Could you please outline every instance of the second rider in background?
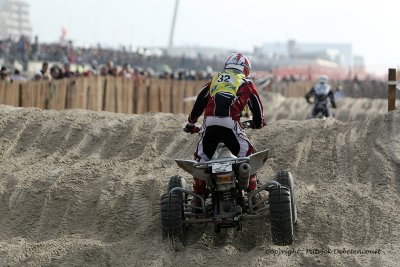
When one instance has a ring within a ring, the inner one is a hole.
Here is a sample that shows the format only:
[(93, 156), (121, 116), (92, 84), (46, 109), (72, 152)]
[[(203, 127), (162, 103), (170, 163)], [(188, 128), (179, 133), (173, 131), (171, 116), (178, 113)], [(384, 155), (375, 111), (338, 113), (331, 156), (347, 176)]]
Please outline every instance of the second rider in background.
[(328, 83), (328, 78), (325, 74), (319, 77), (316, 83), (305, 96), (306, 101), (311, 104), (310, 98), (314, 96), (314, 106), (311, 115), (312, 118), (316, 118), (318, 114), (321, 113), (326, 117), (333, 117), (328, 107), (328, 99), (329, 97), (332, 107), (332, 108), (336, 108), (336, 104), (334, 94), (331, 87)]

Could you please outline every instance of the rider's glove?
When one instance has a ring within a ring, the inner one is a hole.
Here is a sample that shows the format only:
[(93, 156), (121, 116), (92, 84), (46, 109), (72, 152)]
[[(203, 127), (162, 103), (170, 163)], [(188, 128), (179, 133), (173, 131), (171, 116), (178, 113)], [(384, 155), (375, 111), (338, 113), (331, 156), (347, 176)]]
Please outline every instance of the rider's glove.
[(198, 132), (198, 127), (195, 126), (195, 124), (189, 123), (188, 123), (183, 130), (188, 133), (189, 133), (193, 134)]
[(265, 120), (264, 122), (263, 120), (262, 125), (261, 127), (256, 127), (253, 121), (252, 126), (251, 128), (254, 129), (260, 129), (264, 127), (265, 126), (266, 126)]
[(337, 108), (336, 104), (331, 106), (333, 107), (332, 108), (336, 109)]
[(254, 124), (253, 120), (247, 120), (249, 121), (245, 121), (240, 124), (242, 124), (242, 128), (254, 129)]

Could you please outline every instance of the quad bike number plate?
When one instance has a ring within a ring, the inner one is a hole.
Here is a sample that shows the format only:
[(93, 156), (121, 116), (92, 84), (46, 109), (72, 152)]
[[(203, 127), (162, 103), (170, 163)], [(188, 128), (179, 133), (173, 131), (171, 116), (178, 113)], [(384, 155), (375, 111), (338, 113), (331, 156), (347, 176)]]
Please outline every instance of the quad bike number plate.
[(232, 164), (228, 162), (226, 163), (213, 163), (212, 166), (212, 173), (222, 173), (231, 172), (232, 170)]

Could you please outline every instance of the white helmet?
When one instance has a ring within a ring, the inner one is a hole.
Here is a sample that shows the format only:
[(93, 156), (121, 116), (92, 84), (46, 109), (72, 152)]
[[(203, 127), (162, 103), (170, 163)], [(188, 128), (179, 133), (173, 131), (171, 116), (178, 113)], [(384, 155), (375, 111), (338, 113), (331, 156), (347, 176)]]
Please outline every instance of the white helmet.
[(226, 61), (224, 69), (235, 69), (240, 71), (247, 77), (249, 76), (251, 69), (251, 64), (248, 58), (241, 53), (234, 52), (236, 53), (231, 54)]
[(327, 84), (329, 80), (328, 76), (324, 75), (321, 75), (318, 79), (318, 83), (325, 84)]

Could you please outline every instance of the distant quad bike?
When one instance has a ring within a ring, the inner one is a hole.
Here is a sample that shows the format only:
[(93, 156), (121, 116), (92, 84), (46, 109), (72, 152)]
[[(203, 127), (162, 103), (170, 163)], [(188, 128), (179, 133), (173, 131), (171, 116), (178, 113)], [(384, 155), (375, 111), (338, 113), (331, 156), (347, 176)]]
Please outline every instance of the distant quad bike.
[[(324, 120), (330, 117), (335, 117), (335, 114), (328, 109), (328, 103), (327, 99), (316, 101), (316, 97), (317, 99), (319, 97), (315, 95), (313, 101), (309, 101), (307, 100), (310, 104), (314, 104), (313, 110), (307, 117), (309, 119), (313, 118), (322, 119)], [(339, 85), (335, 90), (335, 94), (339, 96), (339, 97), (343, 97), (343, 90), (342, 86)], [(313, 111), (314, 111), (315, 116), (314, 114), (313, 116)]]
[(319, 102), (315, 104), (316, 114), (313, 118), (326, 119), (329, 117), (333, 117), (332, 116), (327, 109), (327, 103), (323, 103)]
[[(324, 102), (319, 102), (315, 103), (315, 105), (312, 110), (307, 117), (307, 119), (311, 119), (315, 118), (318, 119), (322, 119), (324, 120), (328, 118), (329, 117), (334, 117), (334, 114), (330, 112), (327, 108), (327, 103), (326, 101)], [(313, 115), (313, 111), (315, 111), (315, 115)]]
[[(175, 245), (187, 245), (185, 235), (195, 224), (213, 223), (217, 234), (224, 228), (235, 228), (239, 231), (242, 230), (242, 222), (251, 219), (267, 218), (269, 213), (272, 240), (274, 244), (283, 246), (291, 244), (294, 238), (293, 227), (297, 220), (297, 212), (295, 200), (293, 177), (290, 172), (283, 170), (277, 172), (275, 181), (271, 181), (264, 184), (258, 184), (257, 189), (250, 194), (245, 191), (249, 184), (249, 177), (254, 174), (261, 168), (268, 158), (268, 150), (261, 151), (246, 157), (234, 157), (223, 144), (219, 145), (212, 159), (206, 162), (199, 162), (192, 160), (186, 160), (176, 159), (178, 166), (193, 176), (205, 181), (209, 194), (205, 198), (189, 190), (183, 177), (177, 176), (171, 177), (167, 188), (167, 192), (161, 196), (161, 221), (163, 238), (168, 239)], [(200, 200), (202, 206), (192, 206), (190, 201), (195, 198)], [(269, 194), (259, 194), (265, 191)]]

